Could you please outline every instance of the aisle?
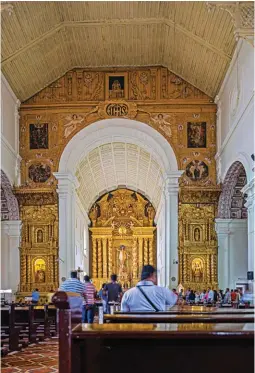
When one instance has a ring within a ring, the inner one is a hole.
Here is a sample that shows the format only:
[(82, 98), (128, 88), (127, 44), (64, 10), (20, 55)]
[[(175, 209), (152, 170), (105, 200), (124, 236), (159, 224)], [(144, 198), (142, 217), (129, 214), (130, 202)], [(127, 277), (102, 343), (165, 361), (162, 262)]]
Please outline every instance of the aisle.
[(38, 344), (30, 346), (21, 351), (11, 355), (2, 358), (1, 365), (1, 372), (4, 373), (54, 373), (58, 372), (58, 338), (52, 338), (47, 341), (41, 342)]

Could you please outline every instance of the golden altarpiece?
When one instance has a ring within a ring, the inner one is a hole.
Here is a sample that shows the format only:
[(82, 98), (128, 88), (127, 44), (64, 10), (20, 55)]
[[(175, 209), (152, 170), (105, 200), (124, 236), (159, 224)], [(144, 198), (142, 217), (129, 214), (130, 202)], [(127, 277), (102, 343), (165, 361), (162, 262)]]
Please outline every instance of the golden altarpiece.
[[(98, 69), (73, 69), (20, 105), (20, 131), (21, 185), (16, 191), (20, 206), (23, 225), (20, 249), (21, 259), (21, 273), (20, 290), (22, 294), (37, 287), (43, 292), (47, 292), (58, 285), (58, 197), (56, 193), (57, 182), (53, 175), (58, 169), (62, 152), (70, 140), (82, 129), (99, 120), (115, 118), (126, 118), (143, 122), (157, 131), (166, 139), (174, 151), (179, 169), (184, 171), (180, 180), (179, 209), (179, 281), (183, 286), (202, 287), (209, 285), (217, 286), (217, 242), (214, 229), (214, 219), (216, 215), (216, 207), (220, 189), (216, 182), (216, 107), (212, 98), (163, 67), (154, 67)], [(123, 244), (129, 257), (123, 265), (132, 265), (134, 272), (127, 279), (128, 284), (133, 284), (136, 277), (136, 270), (145, 258), (139, 257), (139, 247), (149, 247), (148, 252), (150, 257), (150, 236), (156, 228), (145, 221), (133, 221), (127, 211), (127, 215), (114, 218), (111, 224), (99, 216), (92, 221), (91, 231), (92, 239), (90, 250), (101, 253), (100, 259), (110, 247), (118, 249)], [(115, 256), (112, 261), (108, 261), (91, 268), (91, 274), (100, 282), (107, 278), (112, 268), (120, 273), (120, 263)], [(135, 236), (138, 255), (132, 253)], [(130, 222), (129, 226), (121, 225), (126, 220)], [(156, 249), (153, 242), (154, 264)], [(130, 195), (121, 191), (129, 201)], [(89, 214), (96, 215), (96, 211), (91, 210)], [(104, 203), (102, 198), (97, 205)]]
[(125, 189), (118, 189), (118, 190), (108, 193), (93, 205), (89, 214), (92, 224), (90, 229), (92, 246), (91, 274), (96, 287), (100, 288), (102, 284), (108, 281), (111, 274), (116, 273), (123, 287), (128, 288), (136, 284), (140, 276), (140, 270), (144, 264), (156, 265), (155, 230), (154, 222), (155, 210), (151, 203), (138, 193)]

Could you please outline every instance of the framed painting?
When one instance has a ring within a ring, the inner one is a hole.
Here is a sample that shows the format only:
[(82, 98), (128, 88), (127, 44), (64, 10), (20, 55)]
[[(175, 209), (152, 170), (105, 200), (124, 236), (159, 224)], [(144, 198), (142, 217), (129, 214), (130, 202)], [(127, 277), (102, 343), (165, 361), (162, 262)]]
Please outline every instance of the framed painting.
[(206, 122), (188, 122), (187, 125), (187, 147), (190, 148), (206, 148)]
[(127, 73), (123, 73), (119, 72), (120, 73), (106, 73), (106, 81), (105, 85), (106, 89), (105, 96), (106, 96), (106, 100), (127, 99), (128, 94), (127, 79), (128, 76)]
[(42, 123), (38, 124), (30, 124), (30, 138), (29, 136), (30, 144), (30, 149), (48, 149), (48, 123)]

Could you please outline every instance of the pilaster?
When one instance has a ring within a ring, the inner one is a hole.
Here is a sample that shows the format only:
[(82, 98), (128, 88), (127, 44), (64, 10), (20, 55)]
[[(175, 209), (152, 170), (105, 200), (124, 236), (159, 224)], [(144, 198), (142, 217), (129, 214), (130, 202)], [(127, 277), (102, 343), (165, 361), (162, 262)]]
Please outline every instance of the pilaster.
[(63, 277), (70, 277), (70, 271), (75, 269), (75, 202), (75, 190), (78, 186), (77, 180), (73, 174), (69, 173), (54, 173), (54, 175), (58, 181), (58, 185), (57, 192), (59, 196), (59, 263), (59, 273), (60, 279)]
[(13, 221), (1, 221), (1, 233), (2, 231), (1, 240), (1, 289), (12, 289), (15, 293), (18, 289), (20, 278), (20, 261), (19, 248), (21, 233), (21, 226), (22, 224), (20, 220)]

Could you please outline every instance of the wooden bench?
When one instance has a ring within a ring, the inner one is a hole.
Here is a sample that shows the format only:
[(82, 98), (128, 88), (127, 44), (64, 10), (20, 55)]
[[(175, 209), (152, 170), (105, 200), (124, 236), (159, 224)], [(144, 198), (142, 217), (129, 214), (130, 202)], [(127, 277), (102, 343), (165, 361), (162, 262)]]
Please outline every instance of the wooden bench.
[(155, 313), (153, 314), (124, 314), (104, 315), (104, 321), (110, 323), (254, 323), (254, 316), (250, 314), (216, 314), (218, 313), (212, 314), (163, 314)]
[(9, 352), (14, 351), (21, 349), (22, 345), (19, 340), (20, 327), (15, 326), (15, 306), (14, 304), (10, 305), (11, 306), (1, 308), (1, 355), (3, 356)]
[[(254, 323), (248, 323), (152, 323), (140, 324), (136, 323), (96, 324), (79, 324), (71, 329), (71, 314), (66, 293), (60, 291), (54, 295), (54, 302), (59, 311), (59, 373), (106, 373), (116, 371), (123, 373), (152, 371), (159, 372), (175, 372), (189, 370), (198, 373), (221, 371), (236, 373), (245, 370), (246, 373), (253, 373), (254, 347)], [(212, 362), (212, 356), (217, 356), (216, 362)]]

